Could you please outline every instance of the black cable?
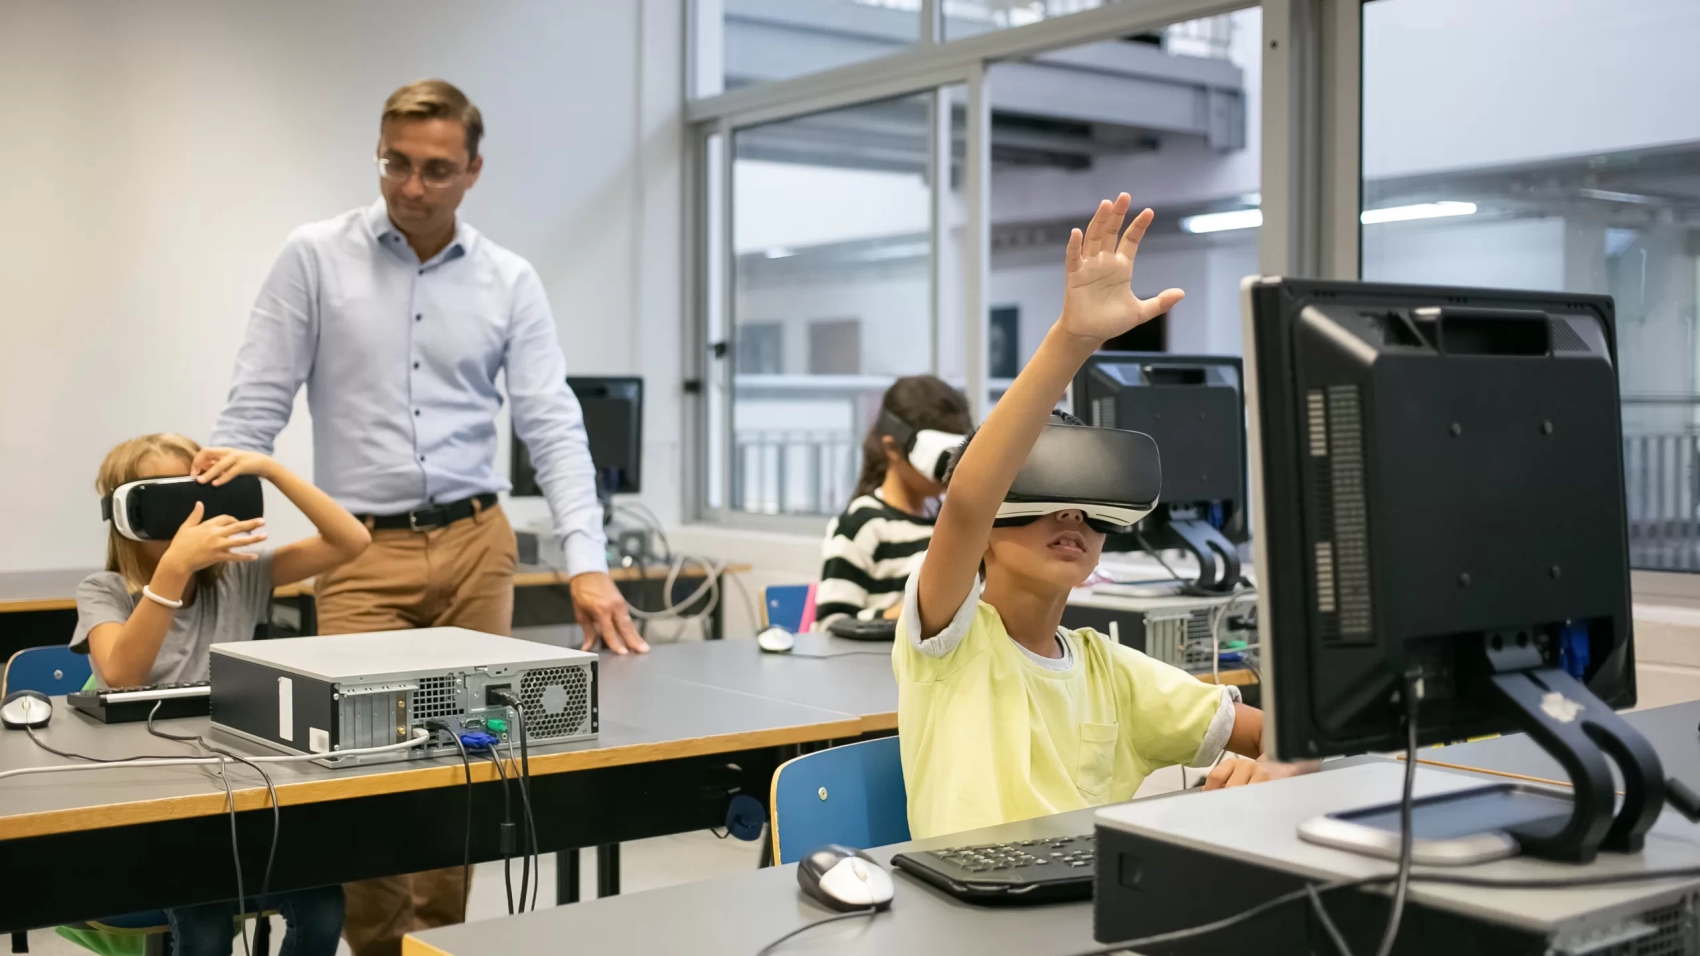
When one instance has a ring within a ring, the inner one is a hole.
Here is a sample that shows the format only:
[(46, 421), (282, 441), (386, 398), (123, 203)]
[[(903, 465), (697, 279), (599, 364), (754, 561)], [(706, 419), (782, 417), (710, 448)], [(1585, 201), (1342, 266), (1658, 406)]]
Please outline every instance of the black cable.
[[(539, 845), (535, 828), (535, 817), (530, 797), (530, 777), (527, 721), (524, 707), (515, 693), (508, 691), (496, 693), (497, 699), (514, 711), (516, 723), (515, 732), (518, 736), (520, 756), (518, 776), (524, 818), (525, 834), (529, 841), (529, 857), (532, 873), (536, 876), (531, 891), (530, 910), (536, 910), (536, 899), (541, 883), (541, 867)], [(522, 878), (520, 900), (520, 909), (523, 913), (527, 908), (525, 869), (522, 865)], [(512, 749), (512, 741), (510, 737), (510, 760)]]
[(821, 919), (797, 928), (770, 942), (757, 951), (756, 956), (766, 956), (785, 942), (796, 936), (822, 925), (842, 920), (864, 916), (872, 916), (879, 911), (873, 907), (841, 913)]
[(261, 766), (240, 754), (212, 745), (201, 735), (174, 735), (157, 729), (154, 724), (157, 712), (163, 701), (159, 701), (150, 709), (146, 722), (146, 730), (151, 735), (173, 741), (198, 745), (208, 751), (242, 763), (255, 771), (265, 783), (271, 805), (273, 819), (272, 834), (259, 900), (262, 908), (269, 894), (269, 883), (273, 872), (277, 847), (280, 839), (281, 823), (280, 807), (274, 783), (268, 772)]
[(1343, 936), (1327, 912), (1320, 897), (1312, 884), (1307, 883), (1306, 888), (1313, 909), (1328, 935), (1335, 945), (1340, 956), (1354, 956)]
[(236, 814), (233, 791), (226, 766), (221, 759), (219, 774), (226, 789), (232, 854), (236, 878), (238, 910), (237, 917), (241, 924), (241, 932), (245, 956), (252, 956), (244, 915), (246, 911), (244, 886), (237, 833)]
[[(498, 756), (491, 750), (485, 750), (484, 755), (494, 764), (502, 784), (503, 794), (504, 819), (501, 832), (504, 841), (512, 826), (511, 807), (511, 799), (506, 772)], [(503, 854), (504, 880), (509, 915), (515, 915), (510, 865), (511, 851), (505, 843), (498, 845)]]
[(37, 736), (33, 727), (25, 727), (26, 732), (29, 738), (36, 746), (53, 755), (68, 759), (80, 760), (100, 764), (115, 764), (149, 760), (177, 760), (186, 759), (179, 755), (147, 755), (117, 758), (102, 758), (61, 750), (48, 744)]
[(1417, 766), (1418, 721), (1421, 701), (1424, 691), (1421, 671), (1414, 670), (1406, 674), (1404, 692), (1407, 730), (1406, 763), (1400, 807), (1400, 852), (1392, 908), (1376, 956), (1389, 956), (1394, 945), (1407, 897), (1413, 859), (1414, 834), (1413, 829), (1414, 785)]
[(1242, 594), (1251, 589), (1244, 586), (1247, 581), (1243, 578), (1227, 591), (1213, 591), (1200, 587), (1194, 582), (1186, 580), (1163, 559), (1159, 550), (1152, 547), (1136, 525), (1133, 533), (1141, 548), (1155, 560), (1181, 587), (1181, 593), (1188, 596), (1212, 598)]
[(463, 904), (462, 919), (464, 920), (469, 903), (470, 885), (470, 850), (473, 819), (473, 787), (470, 771), (470, 761), (465, 747), (458, 735), (444, 722), (437, 720), (426, 721), (426, 729), (446, 734), (456, 747), (463, 764), (463, 770), (465, 782), (465, 821), (463, 831)]

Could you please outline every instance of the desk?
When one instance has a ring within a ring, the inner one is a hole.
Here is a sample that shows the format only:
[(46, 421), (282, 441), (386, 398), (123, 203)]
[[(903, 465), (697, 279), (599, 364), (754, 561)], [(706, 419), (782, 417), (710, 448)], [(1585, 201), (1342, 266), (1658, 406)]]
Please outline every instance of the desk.
[[(1525, 734), (1518, 734), (1421, 751), (1418, 762), (1437, 767), (1469, 770), (1547, 784), (1570, 786), (1567, 775), (1560, 765)], [(1646, 737), (1660, 756), (1666, 774), (1681, 779), (1692, 787), (1700, 787), (1700, 707), (1700, 700), (1621, 714), (1624, 720)], [(1615, 763), (1608, 761), (1621, 789), (1621, 778)]]
[[(62, 569), (56, 570), (0, 573), (0, 614), (9, 615), (0, 629), (0, 663), (22, 648), (68, 642), (75, 625), (75, 595), (78, 584), (96, 569)], [(515, 575), (516, 599), (515, 626), (554, 624), (573, 621), (564, 574), (552, 568), (521, 564)], [(311, 579), (275, 589), (274, 600), (285, 607), (290, 633), (317, 633)], [(658, 607), (667, 572), (665, 567), (611, 569), (610, 574), (630, 600)], [(682, 599), (699, 585), (705, 571), (692, 563), (682, 570), (675, 586), (675, 600)], [(710, 617), (710, 637), (720, 637), (723, 605), (728, 596), (722, 591), (721, 602)], [(730, 565), (725, 573), (739, 573), (749, 570), (748, 565)]]
[[(532, 749), (533, 793), (541, 852), (596, 846), (722, 825), (731, 788), (765, 797), (773, 769), (790, 745), (856, 738), (862, 731), (861, 717), (662, 674), (670, 655), (706, 646), (728, 657), (756, 652), (742, 641), (658, 647), (644, 660), (602, 656), (599, 739)], [(204, 767), (116, 769), (0, 780), (0, 857), (32, 860), (40, 877), (0, 893), (0, 932), (230, 897), (229, 834), (223, 787)], [(437, 759), (333, 770), (310, 764), (271, 767), (283, 816), (273, 887), (283, 890), (460, 864), (466, 804), (460, 761)], [(100, 725), (59, 701), (43, 740), (65, 750), (103, 757), (188, 754), (189, 747), (149, 737), (140, 724)], [(251, 770), (234, 772), (245, 879), (257, 888), (272, 827), (265, 790)], [(499, 859), (495, 837), (503, 797), (492, 766), (474, 763), (473, 860)], [(0, 770), (60, 763), (17, 732), (0, 732)], [(206, 732), (205, 717), (164, 722), (172, 733)], [(240, 753), (267, 753), (248, 744), (223, 740)]]

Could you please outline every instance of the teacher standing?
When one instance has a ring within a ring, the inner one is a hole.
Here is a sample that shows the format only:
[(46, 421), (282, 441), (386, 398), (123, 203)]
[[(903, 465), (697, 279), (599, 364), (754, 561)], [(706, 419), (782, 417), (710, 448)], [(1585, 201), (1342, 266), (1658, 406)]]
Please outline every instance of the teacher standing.
[[(600, 638), (617, 653), (648, 651), (607, 571), (602, 518), (580, 406), (565, 381), (566, 365), (541, 280), (532, 265), (457, 219), (456, 209), (482, 172), (480, 112), (461, 91), (443, 80), (423, 80), (398, 89), (384, 104), (376, 160), (382, 199), (371, 205), (292, 232), (254, 304), (226, 406), (215, 427), (213, 444), (270, 453), (304, 382), (313, 424), (316, 483), (373, 530), (373, 544), (358, 560), (320, 576), (316, 585), (319, 632), (328, 634), (453, 625), (504, 635), (511, 630), (516, 541), (496, 496), (511, 486), (497, 471), (498, 373), (503, 373), (517, 436), (527, 444), (563, 544), (574, 610), (591, 650)], [(463, 920), (466, 886), (457, 868), (348, 884), (346, 937), (357, 956), (398, 954), (404, 933)]]

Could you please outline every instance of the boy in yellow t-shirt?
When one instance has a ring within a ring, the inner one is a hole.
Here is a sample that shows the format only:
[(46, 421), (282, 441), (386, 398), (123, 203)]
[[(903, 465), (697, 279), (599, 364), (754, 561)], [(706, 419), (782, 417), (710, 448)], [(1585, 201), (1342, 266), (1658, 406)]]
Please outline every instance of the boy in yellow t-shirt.
[[(998, 519), (1000, 508), (1075, 371), (1106, 340), (1171, 309), (1184, 295), (1175, 288), (1143, 301), (1130, 292), (1133, 259), (1153, 213), (1144, 209), (1117, 240), (1130, 202), (1126, 193), (1101, 204), (1085, 232), (1073, 230), (1067, 251), (1064, 311), (1035, 354), (957, 459), (924, 563), (909, 581), (892, 657), (899, 688), (899, 730), (912, 836), (920, 838), (1129, 799), (1152, 770), (1176, 764), (1206, 765), (1226, 750), (1255, 758), (1261, 756), (1262, 713), (1239, 702), (1235, 690), (1207, 684), (1090, 630), (1065, 631), (1059, 625), (1070, 591), (1086, 580), (1102, 553), (1104, 522), (1063, 503), (1043, 515)], [(1250, 760), (1222, 762), (1209, 774), (1207, 789), (1298, 773), (1298, 766)]]

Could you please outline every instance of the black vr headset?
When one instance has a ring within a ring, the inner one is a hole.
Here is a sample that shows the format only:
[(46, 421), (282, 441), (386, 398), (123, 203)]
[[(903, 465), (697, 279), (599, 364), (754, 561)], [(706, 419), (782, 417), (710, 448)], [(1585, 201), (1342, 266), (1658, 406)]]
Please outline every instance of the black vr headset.
[(1072, 424), (1050, 423), (1044, 427), (993, 520), (996, 528), (1025, 525), (1047, 514), (1068, 510), (1082, 511), (1089, 527), (1103, 533), (1121, 532), (1138, 522), (1157, 506), (1161, 488), (1161, 467), (1157, 444), (1151, 436), (1140, 432)]
[(200, 483), (190, 476), (143, 479), (123, 484), (102, 499), (102, 519), (112, 521), (119, 534), (131, 540), (170, 540), (188, 518), (197, 502), (204, 504), (203, 520), (219, 515), (229, 515), (239, 521), (263, 517), (263, 493), (260, 479), (253, 475), (240, 475), (219, 486)]
[(924, 476), (941, 484), (952, 452), (963, 444), (966, 436), (932, 429), (916, 429), (887, 410), (882, 409), (876, 426), (882, 435), (891, 437), (913, 467)]

